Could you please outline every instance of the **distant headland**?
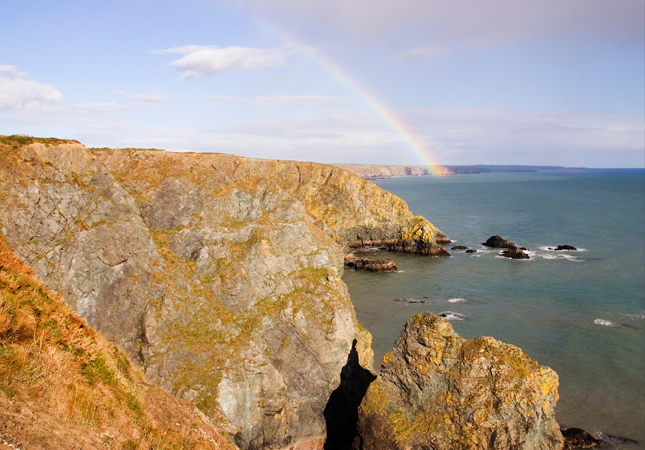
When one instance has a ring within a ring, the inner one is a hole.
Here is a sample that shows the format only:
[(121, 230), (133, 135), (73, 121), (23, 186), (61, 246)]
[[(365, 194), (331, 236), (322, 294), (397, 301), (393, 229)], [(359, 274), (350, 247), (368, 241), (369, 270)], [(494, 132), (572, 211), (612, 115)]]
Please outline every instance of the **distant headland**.
[[(504, 165), (448, 165), (444, 166), (435, 166), (434, 168), (438, 175), (451, 175), (474, 174), (508, 172), (529, 172), (552, 171), (579, 170), (585, 168), (577, 168), (558, 166)], [(405, 176), (427, 176), (431, 174), (427, 167), (423, 166), (399, 165), (350, 164), (332, 164), (335, 166), (349, 171), (359, 176), (364, 179), (376, 179)]]

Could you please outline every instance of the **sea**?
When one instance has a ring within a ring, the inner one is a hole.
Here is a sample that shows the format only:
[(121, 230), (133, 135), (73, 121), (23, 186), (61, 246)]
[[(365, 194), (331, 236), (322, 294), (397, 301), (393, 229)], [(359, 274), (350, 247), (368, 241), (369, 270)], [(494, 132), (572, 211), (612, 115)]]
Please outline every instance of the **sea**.
[[(484, 334), (519, 347), (532, 359), (557, 371), (560, 381), (557, 419), (560, 426), (581, 428), (603, 437), (616, 448), (645, 449), (645, 169), (593, 169), (444, 176), (404, 177), (376, 180), (376, 184), (404, 199), (414, 214), (424, 216), (454, 241), (446, 246), (452, 257), (441, 258), (392, 253), (375, 249), (362, 249), (362, 254), (395, 260), (398, 273), (369, 273), (346, 269), (343, 278), (349, 289), (359, 321), (372, 333), (376, 365), (391, 348), (408, 318), (419, 312), (444, 313), (460, 336), (470, 339)], [(510, 260), (499, 256), (499, 250), (480, 245), (493, 235), (499, 235), (529, 249), (530, 260)], [(577, 251), (557, 251), (549, 249), (566, 244), (576, 247)], [(476, 254), (450, 249), (459, 244), (475, 250)], [(610, 437), (630, 438), (635, 444)]]

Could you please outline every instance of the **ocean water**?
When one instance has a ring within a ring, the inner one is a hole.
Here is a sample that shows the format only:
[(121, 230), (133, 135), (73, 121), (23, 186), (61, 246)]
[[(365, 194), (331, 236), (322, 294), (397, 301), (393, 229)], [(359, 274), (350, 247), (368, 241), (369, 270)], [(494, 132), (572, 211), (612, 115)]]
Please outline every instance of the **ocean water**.
[[(347, 283), (359, 319), (373, 335), (376, 362), (391, 349), (406, 320), (419, 311), (454, 312), (452, 324), (459, 334), (467, 338), (485, 335), (516, 345), (533, 359), (556, 370), (560, 378), (557, 418), (561, 425), (630, 438), (639, 443), (618, 446), (627, 449), (645, 449), (645, 170), (582, 170), (567, 172), (511, 173), (470, 175), (446, 177), (408, 177), (379, 180), (375, 183), (404, 199), (415, 214), (424, 215), (454, 241), (446, 247), (453, 257), (435, 258), (377, 251), (367, 252), (377, 257), (394, 259), (399, 273), (371, 273), (346, 270), (343, 279)], [(488, 249), (479, 244), (495, 233), (528, 248), (531, 259), (519, 261), (498, 257), (498, 249)], [(579, 251), (560, 252), (547, 250), (560, 244), (574, 245)], [(453, 245), (465, 245), (478, 251), (473, 254), (450, 250)], [(407, 301), (394, 301), (399, 296)]]

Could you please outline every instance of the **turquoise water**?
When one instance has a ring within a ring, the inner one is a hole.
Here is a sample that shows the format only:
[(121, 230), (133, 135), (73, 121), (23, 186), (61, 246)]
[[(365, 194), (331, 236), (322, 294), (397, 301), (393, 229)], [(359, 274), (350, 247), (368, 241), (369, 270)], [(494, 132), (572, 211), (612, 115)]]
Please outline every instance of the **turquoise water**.
[[(640, 444), (624, 446), (629, 449), (645, 448), (645, 170), (584, 170), (586, 171), (465, 175), (449, 177), (412, 177), (377, 180), (378, 185), (404, 199), (415, 214), (423, 215), (455, 241), (447, 246), (453, 257), (434, 258), (376, 251), (372, 255), (394, 259), (400, 272), (377, 274), (347, 270), (343, 278), (349, 288), (358, 318), (373, 335), (377, 361), (391, 349), (407, 318), (421, 311), (441, 312), (450, 311), (464, 315), (467, 319), (451, 321), (455, 330), (466, 338), (487, 335), (518, 346), (533, 359), (556, 370), (560, 377), (560, 399), (556, 410), (559, 424), (637, 439)], [(530, 250), (531, 260), (517, 261), (499, 257), (496, 249), (487, 249), (479, 244), (496, 233)], [(580, 251), (554, 252), (547, 248), (569, 243)], [(464, 245), (479, 251), (472, 254), (450, 250), (453, 245)], [(425, 301), (421, 303), (395, 302), (396, 297)]]

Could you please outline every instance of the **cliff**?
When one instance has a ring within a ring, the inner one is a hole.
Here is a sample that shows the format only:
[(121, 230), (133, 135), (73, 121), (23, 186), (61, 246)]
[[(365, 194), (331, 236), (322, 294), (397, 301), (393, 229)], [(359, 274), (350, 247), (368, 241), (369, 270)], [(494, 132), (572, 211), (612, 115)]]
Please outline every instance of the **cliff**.
[(130, 364), (126, 355), (99, 335), (81, 318), (70, 310), (61, 297), (47, 290), (24, 263), (8, 247), (0, 235), (0, 447), (34, 449), (123, 448), (149, 448), (168, 449), (183, 448), (206, 449), (235, 449), (234, 445), (211, 425), (193, 406), (144, 381), (142, 373)]
[(341, 371), (353, 348), (363, 369), (370, 370), (368, 334), (360, 330), (342, 275), (344, 253), (357, 244), (381, 242), (395, 250), (434, 255), (446, 253), (438, 243), (448, 238), (425, 219), (413, 216), (403, 201), (344, 170), (320, 164), (250, 159), (220, 154), (176, 154), (155, 150), (88, 149), (74, 141), (2, 138), (0, 142), (0, 227), (9, 244), (35, 271), (49, 289), (59, 292), (74, 311), (142, 366), (146, 379), (198, 407), (214, 424), (230, 433), (241, 448), (322, 448), (326, 433), (324, 410), (330, 396), (340, 383)]
[[(431, 174), (426, 167), (420, 166), (392, 165), (371, 165), (349, 164), (339, 164), (335, 166), (349, 171), (362, 178), (367, 180), (385, 178), (405, 176), (426, 176)], [(448, 175), (454, 173), (446, 167), (435, 166), (434, 169), (439, 172), (438, 175)]]
[(563, 438), (555, 419), (555, 407), (558, 397), (558, 377), (554, 371), (529, 359), (519, 348), (485, 337), (470, 340), (462, 338), (454, 332), (450, 323), (428, 312), (418, 314), (408, 320), (395, 345), (393, 351), (385, 355), (379, 376), (368, 388), (359, 410), (358, 437), (353, 448), (365, 450), (433, 449), (438, 450), (475, 449), (560, 450), (563, 446)]

